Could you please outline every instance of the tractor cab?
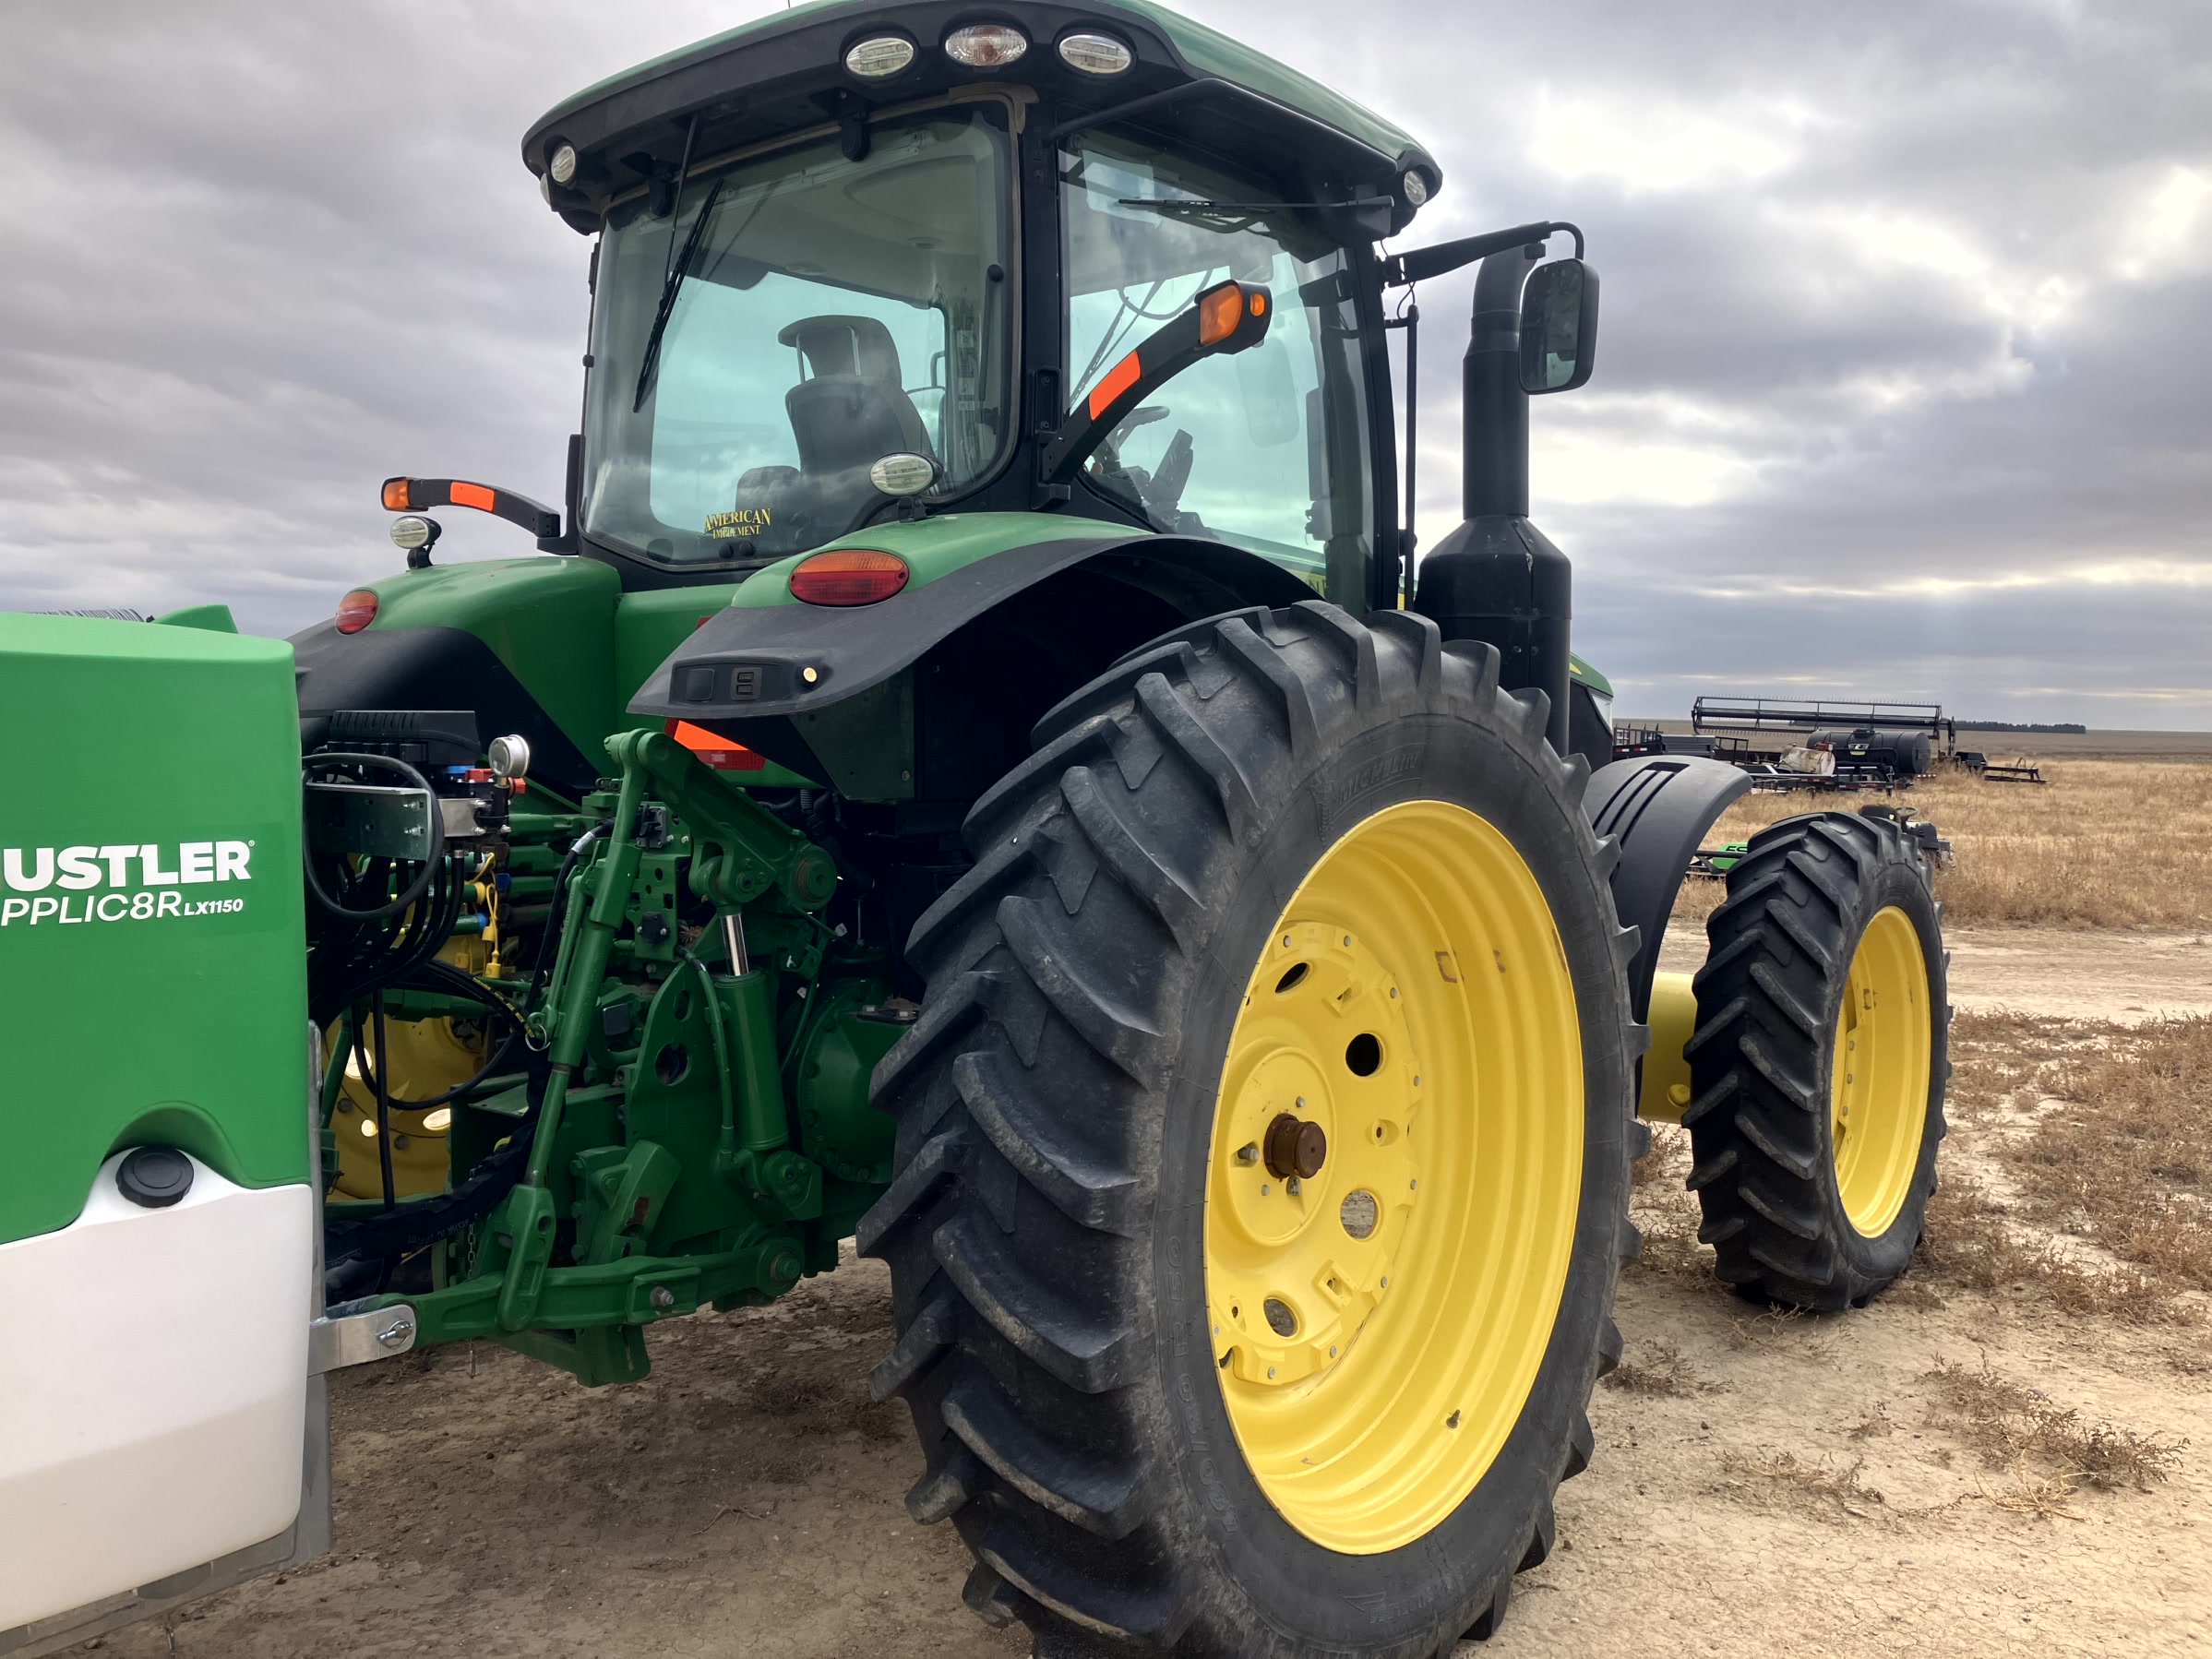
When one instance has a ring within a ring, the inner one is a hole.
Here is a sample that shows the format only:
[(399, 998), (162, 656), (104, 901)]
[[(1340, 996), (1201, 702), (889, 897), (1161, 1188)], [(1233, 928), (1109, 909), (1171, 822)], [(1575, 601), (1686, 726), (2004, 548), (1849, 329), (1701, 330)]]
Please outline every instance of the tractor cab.
[[(1198, 26), (1154, 6), (1022, 7), (1019, 20), (973, 23), (954, 6), (819, 6), (748, 26), (688, 54), (682, 74), (652, 65), (572, 99), (538, 122), (523, 149), (556, 212), (597, 241), (587, 408), (569, 499), (574, 550), (615, 562), (635, 582), (723, 579), (891, 519), (955, 512), (1043, 510), (1131, 531), (1204, 538), (1254, 554), (1359, 612), (1397, 599), (1395, 453), (1376, 238), (1403, 228), (1441, 181), (1436, 164), (1398, 129)], [(1181, 340), (1200, 297), (1233, 281), (1244, 291), (1238, 329)]]

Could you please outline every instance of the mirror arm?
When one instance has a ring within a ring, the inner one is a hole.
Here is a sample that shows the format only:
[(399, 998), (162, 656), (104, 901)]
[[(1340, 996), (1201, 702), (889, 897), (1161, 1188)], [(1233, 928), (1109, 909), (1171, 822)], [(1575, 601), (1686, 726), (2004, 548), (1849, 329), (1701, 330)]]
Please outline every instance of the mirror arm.
[(1136, 348), (1125, 354), (1042, 446), (1039, 481), (1047, 485), (1067, 483), (1098, 445), (1154, 391), (1202, 356), (1238, 352), (1261, 342), (1268, 331), (1273, 310), (1270, 291), (1255, 284), (1240, 284), (1243, 304), (1236, 328), (1225, 337), (1210, 342), (1202, 340), (1197, 303), (1165, 323)]
[(465, 507), (488, 513), (514, 524), (544, 541), (561, 538), (561, 514), (517, 493), (463, 480), (401, 477), (384, 480), (381, 497), (387, 511), (413, 511), (445, 506)]
[(1578, 227), (1567, 221), (1538, 221), (1414, 250), (1387, 258), (1381, 264), (1384, 287), (1405, 286), (1454, 271), (1469, 264), (1524, 244), (1541, 243), (1553, 233), (1564, 232), (1573, 236), (1576, 258), (1584, 255), (1584, 236)]

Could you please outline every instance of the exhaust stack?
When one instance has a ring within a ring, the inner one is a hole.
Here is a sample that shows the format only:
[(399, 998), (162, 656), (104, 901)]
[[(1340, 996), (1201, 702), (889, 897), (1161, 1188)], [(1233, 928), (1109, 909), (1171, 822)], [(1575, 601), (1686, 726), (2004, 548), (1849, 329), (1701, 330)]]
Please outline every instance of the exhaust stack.
[(1569, 559), (1529, 521), (1528, 400), (1533, 393), (1571, 389), (1587, 379), (1595, 337), (1596, 281), (1579, 257), (1555, 262), (1532, 280), (1529, 269), (1544, 254), (1542, 241), (1530, 241), (1484, 257), (1476, 282), (1470, 342), (1463, 364), (1463, 522), (1420, 562), (1415, 608), (1436, 621), (1446, 639), (1480, 639), (1501, 651), (1501, 684), (1516, 693), (1540, 689), (1549, 701), (1548, 734), (1555, 750), (1568, 753), (1572, 572)]

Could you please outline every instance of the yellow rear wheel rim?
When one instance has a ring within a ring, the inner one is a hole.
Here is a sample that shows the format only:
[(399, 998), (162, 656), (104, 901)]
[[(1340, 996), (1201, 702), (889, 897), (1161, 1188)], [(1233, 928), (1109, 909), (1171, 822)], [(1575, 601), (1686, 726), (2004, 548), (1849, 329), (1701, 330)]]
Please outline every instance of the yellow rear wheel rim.
[[(1424, 800), (1388, 808), (1357, 825), (1322, 855), (1283, 913), (1251, 976), (1228, 1047), (1212, 1139), (1203, 1228), (1208, 1310), (1219, 1380), (1240, 1451), (1271, 1503), (1305, 1537), (1344, 1554), (1380, 1554), (1419, 1539), (1453, 1512), (1483, 1477), (1521, 1414), (1552, 1335), (1574, 1241), (1582, 1177), (1584, 1094), (1578, 1015), (1565, 954), (1550, 909), (1525, 862), (1493, 825), (1456, 805)], [(1327, 1148), (1317, 1170), (1299, 1175), (1299, 1131), (1277, 1125), (1318, 1125)]]
[[(386, 1033), (392, 1056), (386, 1088), (394, 1100), (432, 1098), (470, 1079), (484, 1063), (484, 1037), (465, 1042), (449, 1019), (387, 1021)], [(342, 1060), (343, 1080), (332, 1117), (340, 1165), (334, 1188), (341, 1198), (376, 1199), (383, 1196), (375, 1094), (350, 1051)], [(392, 1158), (397, 1198), (441, 1193), (448, 1184), (450, 1107), (413, 1110), (397, 1107), (391, 1112)], [(382, 1068), (372, 1033), (365, 1032), (362, 1044), (373, 1070)], [(326, 1033), (326, 1043), (336, 1044), (344, 1032), (343, 1022), (333, 1022)]]
[(1831, 1087), (1831, 1139), (1839, 1196), (1848, 1221), (1863, 1237), (1879, 1237), (1895, 1223), (1910, 1190), (1924, 1137), (1931, 1064), (1932, 1032), (1927, 964), (1918, 933), (1905, 911), (1891, 905), (1875, 914), (1854, 952), (1837, 1024)]

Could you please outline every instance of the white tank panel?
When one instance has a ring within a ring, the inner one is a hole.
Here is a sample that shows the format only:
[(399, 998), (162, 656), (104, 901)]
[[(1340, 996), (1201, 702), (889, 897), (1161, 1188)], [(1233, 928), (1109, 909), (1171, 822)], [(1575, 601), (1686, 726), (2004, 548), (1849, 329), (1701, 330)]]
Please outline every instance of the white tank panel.
[(67, 1228), (0, 1246), (0, 1630), (50, 1617), (209, 1561), (281, 1533), (297, 1517), (302, 1482), (315, 1202), (308, 1185), (243, 1189), (195, 1159), (191, 1190), (169, 1209), (146, 1209), (123, 1197), (114, 1179), (120, 1153), (103, 1164), (83, 1211)]

